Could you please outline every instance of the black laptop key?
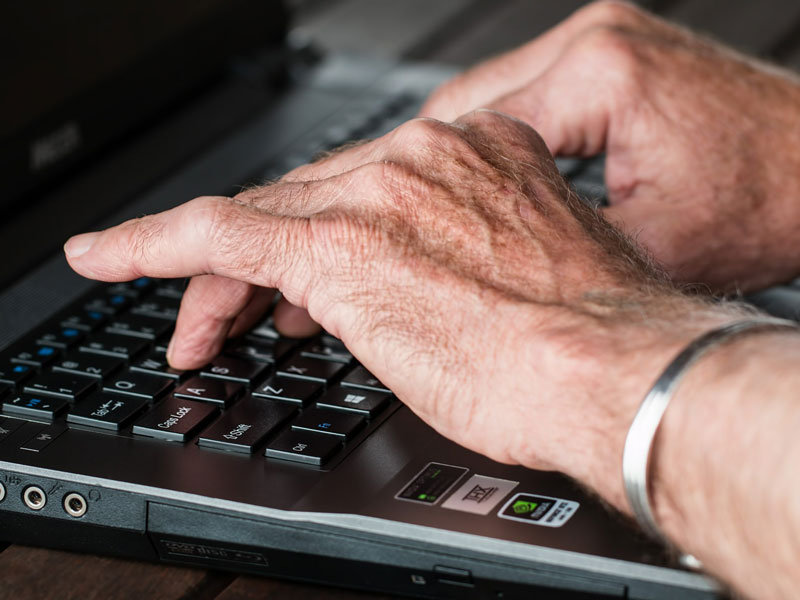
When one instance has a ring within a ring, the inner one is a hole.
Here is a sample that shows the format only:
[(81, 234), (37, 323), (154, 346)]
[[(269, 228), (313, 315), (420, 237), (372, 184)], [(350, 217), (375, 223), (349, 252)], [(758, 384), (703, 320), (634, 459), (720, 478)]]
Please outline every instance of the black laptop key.
[(107, 315), (114, 315), (119, 313), (124, 309), (131, 305), (133, 300), (129, 297), (125, 295), (117, 293), (101, 294), (87, 301), (84, 305), (85, 311), (95, 311), (103, 313)]
[(30, 395), (25, 394), (12, 396), (3, 403), (3, 412), (9, 414), (38, 419), (51, 420), (65, 411), (69, 406), (69, 401), (65, 399), (41, 395)]
[(327, 383), (334, 379), (346, 368), (345, 364), (296, 354), (278, 367), (277, 374), (281, 376), (317, 381)]
[(317, 339), (310, 342), (301, 349), (301, 355), (307, 357), (315, 358), (348, 364), (352, 362), (353, 357), (341, 341), (334, 337), (329, 335), (323, 335)]
[(87, 332), (91, 332), (96, 330), (105, 323), (108, 317), (106, 314), (95, 310), (82, 310), (64, 317), (61, 322), (62, 327), (70, 327)]
[(272, 433), (294, 415), (296, 409), (288, 405), (250, 398), (246, 398), (224, 413), (218, 420), (202, 433), (198, 441), (198, 445), (218, 449), (250, 454)]
[(283, 359), (294, 347), (295, 343), (284, 339), (273, 340), (267, 339), (261, 339), (253, 337), (249, 337), (233, 342), (226, 350), (225, 354), (249, 360), (267, 363), (274, 363)]
[(248, 335), (257, 338), (272, 340), (278, 340), (281, 336), (275, 327), (273, 318), (270, 316), (250, 330)]
[(11, 362), (16, 363), (28, 364), (39, 367), (44, 367), (52, 363), (59, 355), (60, 350), (53, 346), (45, 345), (31, 344), (31, 345), (20, 348), (10, 355)]
[(286, 430), (267, 446), (265, 456), (272, 458), (313, 465), (321, 466), (340, 450), (342, 446), (342, 438), (335, 436), (325, 436), (291, 430)]
[(27, 422), (26, 421), (19, 419), (0, 417), (0, 444), (23, 425)]
[(123, 360), (115, 357), (76, 351), (67, 355), (53, 365), (52, 370), (55, 372), (61, 372), (70, 373), (82, 376), (87, 376), (99, 379), (105, 379), (121, 368), (124, 364)]
[(388, 405), (391, 395), (386, 393), (359, 389), (351, 389), (339, 387), (335, 387), (323, 395), (316, 404), (319, 408), (339, 410), (361, 414), (370, 418), (375, 416)]
[(391, 391), (365, 368), (360, 365), (342, 378), (341, 385), (347, 387), (351, 387), (388, 393)]
[(5, 383), (0, 383), (0, 399), (5, 397), (5, 396), (9, 395), (14, 392), (14, 388), (11, 384)]
[(62, 326), (54, 330), (41, 333), (37, 339), (37, 344), (45, 346), (52, 346), (64, 349), (70, 348), (74, 346), (83, 339), (85, 333), (76, 327), (66, 327)]
[(131, 363), (130, 368), (131, 371), (143, 373), (163, 377), (168, 377), (175, 380), (181, 380), (187, 371), (175, 369), (171, 367), (167, 361), (165, 354), (157, 351), (153, 351), (148, 355)]
[(71, 409), (67, 418), (67, 422), (114, 431), (118, 431), (124, 427), (139, 413), (150, 404), (146, 399), (101, 393), (93, 395)]
[(205, 377), (221, 379), (243, 383), (247, 385), (251, 385), (256, 381), (262, 378), (271, 369), (266, 363), (254, 362), (232, 357), (220, 356), (215, 359), (201, 371), (201, 375)]
[(57, 424), (49, 425), (43, 428), (35, 435), (23, 444), (19, 449), (34, 452), (41, 452), (68, 429), (62, 422)]
[(23, 382), (33, 375), (37, 371), (34, 366), (27, 364), (7, 362), (3, 362), (0, 366), (0, 383), (14, 386)]
[(233, 403), (244, 392), (244, 386), (237, 382), (194, 376), (178, 387), (173, 394), (176, 397), (193, 399), (220, 405), (226, 407)]
[(24, 392), (33, 395), (45, 395), (59, 397), (74, 402), (85, 396), (96, 387), (97, 381), (92, 378), (75, 375), (71, 373), (54, 372), (39, 375), (24, 385)]
[(149, 340), (153, 340), (165, 334), (172, 329), (172, 323), (163, 319), (139, 315), (128, 315), (120, 317), (114, 317), (110, 319), (105, 329), (107, 333), (125, 336), (129, 336)]
[(169, 279), (167, 280), (158, 280), (155, 290), (155, 296), (159, 296), (165, 298), (175, 299), (180, 301), (186, 288), (188, 281), (187, 279)]
[(132, 281), (116, 283), (108, 287), (107, 292), (114, 295), (119, 294), (135, 299), (142, 296), (152, 289), (155, 283), (150, 277), (142, 277)]
[(321, 382), (273, 376), (265, 382), (252, 391), (252, 395), (254, 396), (306, 406), (316, 396), (323, 390), (323, 385)]
[(103, 392), (131, 396), (149, 401), (154, 401), (159, 399), (168, 393), (174, 385), (174, 381), (168, 378), (154, 377), (142, 373), (128, 372), (105, 384), (103, 388)]
[(130, 312), (136, 315), (141, 315), (174, 322), (177, 318), (180, 305), (180, 300), (163, 297), (152, 296), (146, 300), (135, 305)]
[(83, 352), (95, 353), (127, 359), (134, 357), (145, 349), (149, 345), (146, 340), (128, 336), (114, 335), (106, 333), (99, 333), (92, 336), (90, 340), (86, 341), (80, 345), (79, 349)]
[(132, 430), (134, 434), (157, 438), (169, 441), (186, 442), (209, 420), (216, 414), (217, 409), (210, 404), (178, 398), (170, 397), (159, 404), (135, 423)]
[(313, 408), (308, 408), (291, 424), (294, 430), (308, 431), (338, 437), (342, 439), (350, 439), (365, 423), (364, 416), (331, 410), (324, 410)]

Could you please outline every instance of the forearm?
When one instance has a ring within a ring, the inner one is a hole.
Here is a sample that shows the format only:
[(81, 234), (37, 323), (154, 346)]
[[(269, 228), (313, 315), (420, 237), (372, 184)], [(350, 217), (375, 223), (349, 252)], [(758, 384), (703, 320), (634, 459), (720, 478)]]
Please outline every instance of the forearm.
[(714, 351), (689, 370), (666, 413), (654, 447), (652, 467), (652, 493), (656, 517), (664, 532), (683, 550), (697, 556), (707, 568), (749, 596), (761, 598), (795, 598), (800, 585), (800, 568), (796, 562), (800, 551), (800, 481), (796, 476), (800, 458), (800, 368), (800, 334), (762, 334), (744, 336)]

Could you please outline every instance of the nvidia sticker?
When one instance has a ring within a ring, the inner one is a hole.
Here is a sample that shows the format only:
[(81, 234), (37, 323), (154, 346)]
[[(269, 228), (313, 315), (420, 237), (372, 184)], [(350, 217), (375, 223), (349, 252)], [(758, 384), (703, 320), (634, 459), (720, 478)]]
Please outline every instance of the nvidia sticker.
[(509, 500), (497, 514), (501, 518), (525, 522), (531, 524), (549, 527), (559, 527), (568, 521), (577, 510), (579, 506), (579, 502), (556, 498), (522, 493), (518, 493)]

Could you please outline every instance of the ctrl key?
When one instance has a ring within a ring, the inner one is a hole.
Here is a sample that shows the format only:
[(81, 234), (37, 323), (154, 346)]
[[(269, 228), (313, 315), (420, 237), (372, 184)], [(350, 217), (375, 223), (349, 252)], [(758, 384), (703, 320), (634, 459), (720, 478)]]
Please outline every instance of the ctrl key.
[(145, 436), (183, 443), (190, 439), (200, 427), (216, 414), (216, 408), (208, 404), (184, 399), (170, 397), (162, 402), (133, 425), (132, 433)]
[(269, 458), (273, 458), (312, 465), (321, 466), (331, 458), (342, 446), (342, 438), (331, 436), (287, 430), (273, 441), (266, 449), (265, 456)]

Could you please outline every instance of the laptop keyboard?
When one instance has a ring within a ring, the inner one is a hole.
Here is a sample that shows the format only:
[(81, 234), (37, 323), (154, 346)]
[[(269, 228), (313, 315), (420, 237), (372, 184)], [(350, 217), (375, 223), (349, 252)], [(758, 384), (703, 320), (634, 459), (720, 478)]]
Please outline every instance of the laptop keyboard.
[(70, 426), (138, 439), (148, 438), (175, 444), (194, 444), (211, 451), (223, 451), (321, 467), (346, 450), (356, 435), (373, 431), (381, 417), (399, 404), (390, 391), (355, 360), (339, 340), (325, 333), (303, 341), (281, 337), (268, 317), (243, 337), (229, 341), (221, 354), (197, 371), (178, 371), (166, 362), (166, 346), (174, 327), (185, 282), (142, 278), (132, 282), (100, 285), (0, 355), (0, 397), (4, 417), (0, 417), (0, 431), (16, 430), (24, 419), (49, 424), (24, 446), (38, 452)]

